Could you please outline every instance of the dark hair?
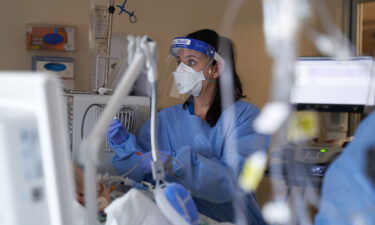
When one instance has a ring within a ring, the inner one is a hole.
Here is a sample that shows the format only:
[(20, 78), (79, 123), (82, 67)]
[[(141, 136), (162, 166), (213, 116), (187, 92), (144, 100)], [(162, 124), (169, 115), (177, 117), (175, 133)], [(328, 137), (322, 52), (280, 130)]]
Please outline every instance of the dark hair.
[[(242, 85), (240, 79), (236, 71), (235, 64), (235, 60), (234, 47), (233, 43), (230, 39), (223, 37), (219, 36), (215, 31), (207, 29), (203, 29), (189, 34), (185, 37), (196, 39), (207, 43), (214, 47), (217, 53), (222, 56), (226, 61), (226, 65), (230, 65), (231, 69), (232, 69), (231, 73), (233, 78), (233, 96), (236, 101), (247, 96), (243, 95)], [(205, 120), (209, 123), (211, 127), (215, 126), (221, 114), (222, 110), (220, 86), (219, 82), (216, 86), (213, 101), (206, 115)], [(215, 65), (217, 61), (213, 60), (213, 65)], [(184, 105), (185, 109), (187, 106), (187, 101)], [(227, 57), (223, 57), (223, 54), (227, 54)], [(232, 62), (228, 62), (229, 59)]]

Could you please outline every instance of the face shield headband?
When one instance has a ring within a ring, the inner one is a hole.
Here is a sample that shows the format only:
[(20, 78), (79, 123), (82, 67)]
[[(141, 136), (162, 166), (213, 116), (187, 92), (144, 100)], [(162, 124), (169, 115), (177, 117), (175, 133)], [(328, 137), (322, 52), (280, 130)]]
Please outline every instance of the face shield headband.
[(202, 53), (206, 55), (211, 59), (215, 59), (217, 62), (219, 66), (219, 72), (220, 74), (223, 70), (225, 63), (221, 56), (215, 51), (214, 47), (213, 47), (207, 43), (206, 42), (195, 39), (183, 37), (178, 37), (173, 39), (170, 49), (171, 54), (175, 57), (179, 56), (178, 55), (178, 51), (180, 48), (184, 48), (194, 50)]

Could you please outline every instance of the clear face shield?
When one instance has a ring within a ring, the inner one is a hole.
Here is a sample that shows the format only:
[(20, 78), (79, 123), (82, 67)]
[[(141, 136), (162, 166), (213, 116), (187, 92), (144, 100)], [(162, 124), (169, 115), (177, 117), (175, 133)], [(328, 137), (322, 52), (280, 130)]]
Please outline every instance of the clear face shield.
[(168, 80), (171, 87), (169, 89), (169, 95), (176, 98), (185, 98), (189, 95), (197, 96), (200, 94), (202, 87), (202, 82), (206, 80), (210, 81), (210, 79), (207, 75), (210, 71), (210, 67), (213, 63), (215, 61), (223, 67), (224, 62), (220, 56), (216, 53), (214, 48), (205, 42), (189, 38), (175, 38), (172, 42), (170, 50), (170, 54), (167, 59), (165, 73), (168, 77)]

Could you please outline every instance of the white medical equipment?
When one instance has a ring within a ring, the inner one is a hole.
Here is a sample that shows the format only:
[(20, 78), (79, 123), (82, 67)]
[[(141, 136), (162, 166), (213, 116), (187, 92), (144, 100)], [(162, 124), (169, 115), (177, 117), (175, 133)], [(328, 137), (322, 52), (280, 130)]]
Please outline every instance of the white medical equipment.
[[(94, 125), (102, 114), (106, 105), (111, 97), (111, 95), (99, 95), (95, 93), (83, 93), (79, 94), (67, 93), (65, 97), (67, 104), (67, 112), (70, 141), (70, 145), (73, 155), (73, 161), (79, 162), (79, 149), (82, 139), (87, 136), (92, 129)], [(132, 96), (128, 96), (121, 101), (122, 107), (116, 115), (129, 131), (135, 134), (149, 117), (150, 113), (150, 97)], [(111, 164), (111, 160), (114, 154), (108, 145), (105, 137), (103, 136), (103, 140), (100, 146), (99, 157), (101, 159), (98, 165), (98, 172), (103, 173), (107, 172), (111, 175), (118, 175)]]
[(373, 66), (374, 62), (372, 57), (355, 57), (348, 59), (339, 59), (319, 57), (312, 57), (308, 58), (300, 58), (296, 61), (295, 68), (295, 83), (292, 88), (290, 100), (292, 104), (296, 104), (298, 109), (314, 109), (320, 111), (358, 112), (363, 112), (365, 106), (375, 106), (375, 83)]
[(40, 73), (20, 72), (1, 72), (0, 77), (0, 82), (3, 86), (0, 91), (0, 171), (2, 175), (0, 181), (0, 224), (15, 225), (29, 224), (34, 225), (71, 225), (76, 224), (74, 219), (73, 204), (74, 200), (72, 170), (66, 138), (67, 134), (63, 116), (63, 105), (61, 84), (55, 76)]

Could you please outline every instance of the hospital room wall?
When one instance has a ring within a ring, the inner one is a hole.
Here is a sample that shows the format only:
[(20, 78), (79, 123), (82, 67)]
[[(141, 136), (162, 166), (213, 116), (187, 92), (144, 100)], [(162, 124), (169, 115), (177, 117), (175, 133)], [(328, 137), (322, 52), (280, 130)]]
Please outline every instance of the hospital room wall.
[[(31, 70), (31, 58), (35, 55), (47, 56), (70, 57), (74, 58), (76, 71), (75, 76), (76, 82), (80, 88), (87, 89), (88, 69), (89, 62), (88, 51), (88, 34), (89, 16), (88, 1), (63, 0), (0, 0), (0, 30), (1, 28), (0, 43), (1, 48), (0, 57), (0, 70)], [(75, 26), (78, 31), (76, 35), (76, 52), (44, 51), (26, 51), (25, 25), (30, 23), (39, 24), (47, 24)]]
[[(75, 61), (75, 90), (90, 90), (90, 62), (88, 36), (90, 24), (89, 12), (90, 0), (81, 1), (69, 0), (60, 1), (56, 0), (1, 0), (0, 5), (0, 13), (1, 17), (0, 24), (1, 31), (0, 42), (2, 47), (0, 55), (0, 70), (31, 70), (31, 56), (38, 55), (73, 57)], [(128, 20), (128, 16), (115, 14), (114, 19), (113, 33), (120, 33), (142, 35), (147, 34), (159, 43), (159, 65), (163, 64), (166, 58), (169, 44), (172, 37), (183, 35), (201, 28), (211, 28), (220, 31), (224, 12), (229, 2), (236, 2), (227, 0), (194, 0), (189, 2), (172, 0), (153, 0), (151, 5), (149, 0), (129, 0), (126, 6), (129, 11), (134, 11), (138, 19), (137, 23), (131, 24)], [(230, 37), (234, 40), (236, 46), (238, 71), (244, 85), (244, 91), (253, 103), (261, 107), (265, 104), (268, 98), (272, 62), (265, 50), (264, 36), (262, 29), (262, 14), (261, 1), (254, 1), (248, 0), (243, 3), (235, 20)], [(27, 23), (70, 25), (77, 27), (76, 52), (56, 52), (26, 51), (25, 36), (25, 27)], [(342, 0), (326, 0), (334, 20), (340, 27), (342, 19)], [(304, 38), (300, 43), (301, 51), (300, 55), (317, 55), (318, 53), (308, 39)], [(160, 108), (168, 106), (178, 102), (178, 101), (167, 96), (161, 96), (159, 103)], [(171, 74), (160, 74), (161, 81)], [(160, 82), (160, 89), (165, 89), (166, 85)], [(115, 0), (116, 5), (123, 2), (119, 0)], [(319, 27), (316, 22), (312, 22), (313, 26)]]

